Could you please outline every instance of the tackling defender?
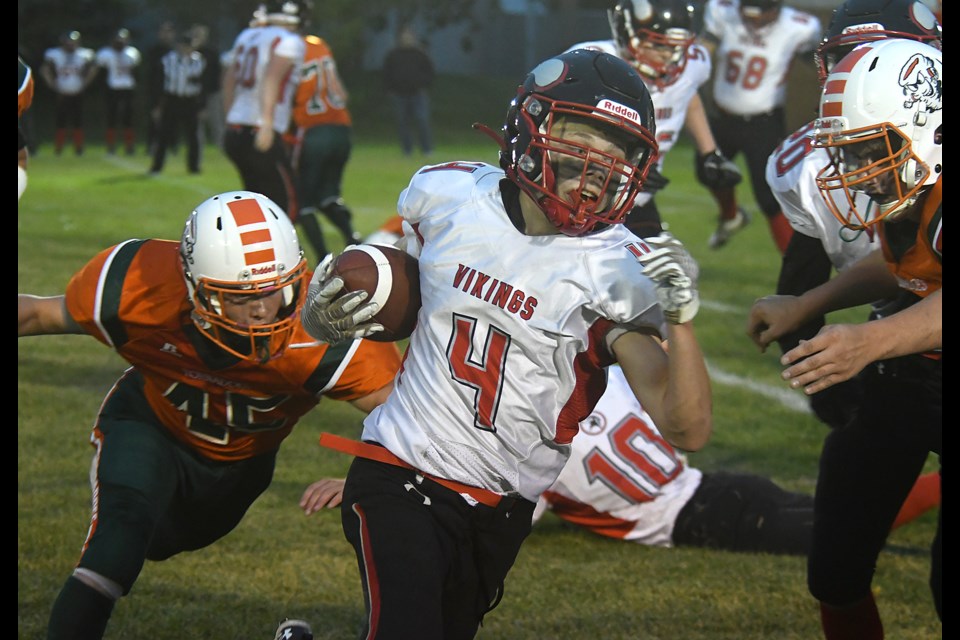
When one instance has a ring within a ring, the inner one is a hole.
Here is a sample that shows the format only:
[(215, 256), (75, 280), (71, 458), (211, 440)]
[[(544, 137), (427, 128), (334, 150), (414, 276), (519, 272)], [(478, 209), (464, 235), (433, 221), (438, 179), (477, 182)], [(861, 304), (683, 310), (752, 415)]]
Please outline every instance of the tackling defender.
[(146, 560), (161, 561), (182, 552), (206, 547), (231, 532), (272, 479), (277, 450), (299, 419), (325, 396), (347, 401), (366, 413), (386, 398), (399, 364), (399, 350), (392, 344), (356, 340), (330, 345), (313, 341), (299, 322), (309, 272), (293, 227), (281, 208), (262, 195), (242, 191), (219, 194), (200, 204), (188, 217), (181, 241), (130, 240), (102, 251), (71, 278), (64, 295), (46, 297), (18, 294), (18, 336), (85, 333), (117, 351), (131, 365), (106, 396), (89, 439), (95, 450), (90, 479), (94, 496), (92, 520), (77, 566), (62, 588), (50, 615), (47, 639), (101, 639), (117, 600), (130, 592)]
[[(762, 348), (822, 314), (886, 298), (893, 301), (867, 323), (829, 325), (782, 356), (784, 380), (811, 395), (863, 372), (863, 399), (849, 422), (830, 431), (822, 449), (816, 496), (813, 546), (808, 561), (808, 587), (820, 603), (822, 627), (827, 638), (881, 639), (884, 633), (871, 587), (877, 556), (885, 543), (892, 522), (932, 451), (942, 460), (942, 58), (941, 50), (912, 40), (888, 39), (858, 46), (833, 67), (823, 87), (815, 144), (828, 151), (829, 163), (815, 178), (827, 207), (847, 229), (878, 231), (881, 246), (824, 284), (797, 296), (768, 296), (753, 303), (747, 333)], [(930, 585), (938, 615), (942, 618), (942, 509), (931, 551)], [(870, 208), (859, 207), (860, 192), (873, 202)]]
[[(880, 246), (874, 230), (849, 230), (835, 217), (821, 196), (815, 177), (829, 162), (827, 150), (814, 144), (815, 120), (804, 126), (783, 141), (769, 158), (766, 167), (766, 180), (794, 232), (782, 259), (776, 293), (782, 295), (799, 295), (827, 281), (833, 270), (842, 271)], [(834, 12), (826, 33), (814, 56), (821, 85), (837, 61), (861, 44), (892, 38), (912, 39), (940, 48), (942, 32), (932, 12), (918, 0), (847, 0)], [(832, 427), (844, 424), (850, 417), (860, 399), (859, 381), (855, 378), (809, 396), (811, 408), (822, 421)], [(783, 354), (814, 335), (825, 325), (825, 318), (821, 316), (811, 320), (798, 330), (780, 337), (777, 342)], [(858, 208), (865, 210), (873, 206), (865, 193), (855, 193)], [(835, 199), (836, 206), (844, 207), (848, 205)]]

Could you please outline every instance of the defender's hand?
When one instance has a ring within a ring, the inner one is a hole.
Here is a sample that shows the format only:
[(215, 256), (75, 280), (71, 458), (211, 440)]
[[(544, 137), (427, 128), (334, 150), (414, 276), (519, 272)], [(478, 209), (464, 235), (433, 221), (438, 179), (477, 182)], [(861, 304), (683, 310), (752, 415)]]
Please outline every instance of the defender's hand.
[(328, 254), (318, 266), (311, 280), (301, 318), (302, 323), (307, 332), (313, 337), (328, 343), (333, 343), (348, 339), (362, 338), (383, 330), (383, 326), (375, 322), (368, 322), (379, 310), (379, 305), (373, 302), (362, 304), (368, 295), (366, 291), (354, 291), (334, 299), (343, 288), (343, 280), (337, 276), (331, 277), (333, 262), (333, 254)]

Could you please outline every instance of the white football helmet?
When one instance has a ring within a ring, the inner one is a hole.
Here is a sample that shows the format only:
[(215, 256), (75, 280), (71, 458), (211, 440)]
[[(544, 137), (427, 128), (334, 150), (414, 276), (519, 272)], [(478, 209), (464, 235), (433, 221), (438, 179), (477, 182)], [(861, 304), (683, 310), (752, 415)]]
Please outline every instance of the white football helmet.
[[(914, 40), (888, 39), (861, 45), (839, 61), (828, 76), (821, 97), (815, 145), (827, 149), (831, 163), (818, 173), (817, 182), (824, 200), (842, 224), (852, 229), (865, 229), (884, 219), (895, 220), (913, 205), (924, 189), (935, 184), (942, 174), (942, 52), (934, 47)], [(865, 192), (877, 205), (864, 213), (855, 206), (855, 192)], [(836, 201), (849, 205), (849, 212), (838, 206), (830, 192), (841, 191)]]
[[(229, 353), (246, 360), (262, 363), (281, 354), (290, 341), (305, 297), (307, 264), (300, 247), (294, 226), (284, 211), (266, 196), (248, 191), (234, 191), (213, 196), (199, 205), (191, 214), (186, 223), (180, 246), (184, 276), (193, 307), (192, 320), (200, 332)], [(244, 325), (228, 318), (224, 308), (225, 295), (236, 301), (238, 296), (262, 296), (278, 292), (282, 292), (282, 303), (276, 318), (267, 324)]]
[(290, 27), (307, 26), (313, 7), (312, 0), (267, 0), (259, 5), (254, 12), (251, 26), (267, 24)]

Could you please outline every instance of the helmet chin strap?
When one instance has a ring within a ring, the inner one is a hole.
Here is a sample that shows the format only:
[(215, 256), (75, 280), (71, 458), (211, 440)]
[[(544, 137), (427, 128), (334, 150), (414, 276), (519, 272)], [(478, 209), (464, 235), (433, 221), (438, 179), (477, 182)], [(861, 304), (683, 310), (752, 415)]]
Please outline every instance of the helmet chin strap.
[(207, 321), (194, 309), (191, 313), (191, 319), (197, 326), (202, 328), (206, 330), (210, 329), (212, 325)]
[(897, 202), (882, 204), (875, 203), (879, 212), (879, 217), (883, 217), (884, 219), (892, 222), (900, 219), (904, 213), (910, 210), (916, 202), (923, 191), (920, 191), (904, 200)]

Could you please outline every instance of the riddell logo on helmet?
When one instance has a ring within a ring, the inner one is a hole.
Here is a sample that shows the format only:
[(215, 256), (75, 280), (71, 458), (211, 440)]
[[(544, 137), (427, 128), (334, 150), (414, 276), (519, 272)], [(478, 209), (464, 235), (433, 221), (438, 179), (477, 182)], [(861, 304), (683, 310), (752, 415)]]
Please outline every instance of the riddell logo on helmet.
[(621, 116), (633, 122), (640, 123), (640, 116), (638, 112), (626, 106), (608, 99), (604, 99), (596, 106), (599, 110)]
[(883, 24), (875, 23), (865, 23), (863, 24), (852, 25), (844, 28), (841, 33), (844, 35), (859, 33), (866, 33), (879, 32), (884, 30)]
[(257, 276), (272, 273), (276, 271), (276, 265), (272, 265), (264, 267), (255, 267), (251, 269), (252, 275)]

